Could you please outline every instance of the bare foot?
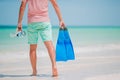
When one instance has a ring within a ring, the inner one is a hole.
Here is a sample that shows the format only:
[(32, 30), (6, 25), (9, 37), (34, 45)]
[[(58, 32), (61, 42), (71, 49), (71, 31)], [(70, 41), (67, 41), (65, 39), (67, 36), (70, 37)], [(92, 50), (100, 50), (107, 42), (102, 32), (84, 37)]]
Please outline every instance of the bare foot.
[(52, 69), (53, 73), (52, 77), (57, 77), (58, 75), (57, 68), (54, 68)]
[(30, 75), (32, 76), (36, 76), (37, 75), (37, 71), (32, 71), (34, 72)]
[(37, 74), (32, 74), (29, 76), (37, 76)]

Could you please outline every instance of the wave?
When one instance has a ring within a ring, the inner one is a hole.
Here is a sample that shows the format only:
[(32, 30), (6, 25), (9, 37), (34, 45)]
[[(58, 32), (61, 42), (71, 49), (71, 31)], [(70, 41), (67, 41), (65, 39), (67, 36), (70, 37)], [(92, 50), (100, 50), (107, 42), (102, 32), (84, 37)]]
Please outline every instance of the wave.
[(103, 44), (105, 45), (101, 44), (103, 45), (98, 45), (84, 46), (78, 46), (74, 47), (74, 49), (75, 53), (86, 52), (96, 52), (110, 50), (120, 50), (120, 44)]
[[(102, 51), (109, 51), (110, 53), (111, 49), (113, 51), (120, 51), (120, 43), (118, 44), (107, 44), (95, 45), (81, 46), (81, 45), (79, 46), (75, 46), (74, 49), (75, 54), (84, 53), (97, 53), (98, 51), (98, 53)], [(28, 58), (29, 54), (29, 48), (23, 47), (20, 48), (15, 50), (14, 48), (12, 51), (12, 48), (4, 49), (3, 48), (0, 52), (0, 58), (3, 59), (7, 56), (11, 56), (10, 55), (14, 56), (14, 58)], [(40, 57), (49, 57), (47, 50), (44, 48), (45, 49), (41, 48), (38, 48), (37, 51), (37, 56)]]

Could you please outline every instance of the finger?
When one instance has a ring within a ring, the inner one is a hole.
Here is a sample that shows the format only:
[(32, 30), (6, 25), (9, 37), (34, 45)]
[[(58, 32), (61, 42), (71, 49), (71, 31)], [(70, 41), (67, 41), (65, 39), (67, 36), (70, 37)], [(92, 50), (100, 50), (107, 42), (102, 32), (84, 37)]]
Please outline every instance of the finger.
[(64, 29), (65, 25), (64, 24), (61, 25)]

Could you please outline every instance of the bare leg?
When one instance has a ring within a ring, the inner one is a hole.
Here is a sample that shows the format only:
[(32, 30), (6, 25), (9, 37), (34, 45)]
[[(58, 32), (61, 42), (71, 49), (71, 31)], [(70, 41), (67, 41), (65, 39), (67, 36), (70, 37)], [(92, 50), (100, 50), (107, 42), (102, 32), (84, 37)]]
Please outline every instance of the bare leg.
[(31, 44), (30, 47), (30, 58), (32, 69), (33, 71), (32, 76), (36, 76), (37, 72), (36, 65), (37, 57), (36, 56), (36, 52), (37, 44)]
[(45, 44), (49, 54), (51, 60), (52, 66), (53, 77), (58, 76), (56, 63), (55, 56), (56, 58), (55, 51), (52, 41), (45, 41), (44, 44)]

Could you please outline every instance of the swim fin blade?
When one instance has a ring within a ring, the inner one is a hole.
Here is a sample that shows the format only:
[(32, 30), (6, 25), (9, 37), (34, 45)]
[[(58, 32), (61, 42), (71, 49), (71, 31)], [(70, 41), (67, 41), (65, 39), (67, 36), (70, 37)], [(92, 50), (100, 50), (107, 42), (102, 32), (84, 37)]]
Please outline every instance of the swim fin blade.
[(66, 49), (64, 43), (64, 37), (65, 39), (64, 34), (64, 30), (60, 29), (59, 28), (58, 40), (57, 39), (56, 50), (56, 61), (67, 61)]
[(64, 43), (66, 47), (67, 60), (74, 60), (75, 58), (73, 46), (70, 38), (69, 33), (66, 27), (64, 30), (64, 34), (65, 38)]

